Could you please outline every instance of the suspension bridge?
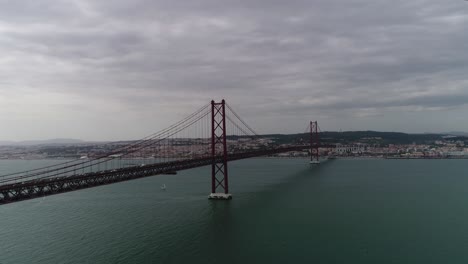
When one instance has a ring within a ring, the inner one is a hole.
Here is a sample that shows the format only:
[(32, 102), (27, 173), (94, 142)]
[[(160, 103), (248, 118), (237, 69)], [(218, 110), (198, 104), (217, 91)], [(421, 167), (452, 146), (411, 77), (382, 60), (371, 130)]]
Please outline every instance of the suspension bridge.
[(109, 184), (162, 174), (173, 174), (177, 171), (211, 165), (211, 190), (210, 199), (220, 199), (227, 200), (232, 198), (229, 189), (229, 183), (228, 162), (230, 161), (294, 151), (310, 151), (311, 164), (319, 164), (319, 148), (331, 148), (335, 146), (320, 144), (319, 129), (317, 121), (309, 123), (310, 142), (293, 145), (285, 145), (271, 144), (255, 132), (223, 99), (221, 102), (212, 101), (185, 118), (163, 130), (100, 155), (92, 155), (44, 167), (2, 175), (0, 175), (0, 205), (15, 202)]

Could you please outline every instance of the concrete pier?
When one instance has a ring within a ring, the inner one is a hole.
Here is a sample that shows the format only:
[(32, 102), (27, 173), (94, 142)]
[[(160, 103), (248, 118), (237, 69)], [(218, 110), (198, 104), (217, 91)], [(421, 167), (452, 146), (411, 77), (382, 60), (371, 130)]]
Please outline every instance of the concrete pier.
[(214, 200), (230, 200), (232, 199), (232, 195), (231, 194), (221, 193), (211, 193), (208, 198)]

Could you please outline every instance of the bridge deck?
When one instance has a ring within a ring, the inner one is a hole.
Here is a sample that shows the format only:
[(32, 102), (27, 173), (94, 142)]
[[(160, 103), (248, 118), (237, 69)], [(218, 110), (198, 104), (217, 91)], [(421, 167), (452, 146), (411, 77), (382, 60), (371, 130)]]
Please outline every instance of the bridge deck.
[[(146, 165), (137, 167), (124, 168), (69, 176), (31, 180), (18, 183), (8, 184), (0, 186), (0, 205), (8, 203), (41, 197), (104, 185), (114, 183), (136, 179), (183, 170), (210, 165), (213, 161), (212, 157), (198, 158)], [(308, 146), (295, 146), (288, 147), (233, 154), (228, 154), (228, 161), (230, 161), (275, 154), (285, 152), (302, 150), (308, 148)], [(222, 157), (216, 157), (217, 161), (221, 161)]]

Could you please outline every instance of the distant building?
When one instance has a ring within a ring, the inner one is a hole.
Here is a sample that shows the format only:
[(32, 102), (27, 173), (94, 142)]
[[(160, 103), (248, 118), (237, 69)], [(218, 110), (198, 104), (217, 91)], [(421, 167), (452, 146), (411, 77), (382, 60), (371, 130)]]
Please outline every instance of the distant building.
[(367, 151), (368, 147), (369, 146), (365, 144), (361, 144), (345, 145), (337, 144), (335, 150), (335, 152), (341, 155), (346, 154), (359, 154)]

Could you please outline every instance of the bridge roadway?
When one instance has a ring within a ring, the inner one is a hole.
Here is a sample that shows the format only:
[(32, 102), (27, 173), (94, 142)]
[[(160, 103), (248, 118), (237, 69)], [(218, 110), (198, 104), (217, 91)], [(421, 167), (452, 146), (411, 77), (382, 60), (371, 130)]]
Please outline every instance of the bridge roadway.
[[(109, 184), (141, 178), (204, 166), (212, 164), (212, 157), (198, 158), (152, 164), (142, 166), (101, 171), (75, 175), (31, 180), (15, 183), (3, 185), (0, 186), (0, 205), (25, 200), (78, 190)], [(228, 161), (250, 158), (275, 154), (292, 151), (299, 151), (311, 148), (308, 146), (294, 146), (287, 147), (232, 154), (228, 154)], [(223, 157), (217, 156), (218, 161), (222, 161)], [(332, 147), (330, 146), (319, 146), (322, 147)]]

